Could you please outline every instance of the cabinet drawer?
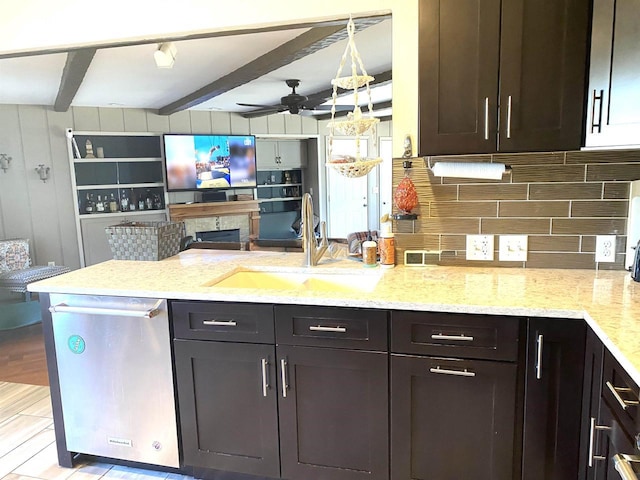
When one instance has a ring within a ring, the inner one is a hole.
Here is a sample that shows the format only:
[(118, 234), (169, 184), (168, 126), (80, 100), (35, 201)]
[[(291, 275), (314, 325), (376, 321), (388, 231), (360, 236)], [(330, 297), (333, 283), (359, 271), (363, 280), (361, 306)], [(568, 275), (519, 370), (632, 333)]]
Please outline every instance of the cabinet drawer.
[(391, 350), (395, 353), (418, 354), (437, 356), (448, 356), (460, 358), (471, 358), (513, 361), (517, 360), (519, 331), (523, 319), (519, 318), (463, 314), (413, 312), (397, 312), (392, 312), (391, 331)]
[(258, 343), (274, 343), (273, 305), (255, 304), (236, 304), (209, 302), (171, 302), (175, 338)]
[(621, 421), (625, 429), (629, 432), (635, 432), (640, 430), (640, 389), (618, 362), (615, 360), (610, 352), (606, 350), (604, 362), (604, 367), (602, 383), (602, 396), (615, 414)]
[(387, 328), (388, 312), (380, 310), (323, 307), (291, 306), (275, 306), (276, 326), (276, 339), (278, 344), (306, 346), (320, 346), (366, 350), (387, 351)]

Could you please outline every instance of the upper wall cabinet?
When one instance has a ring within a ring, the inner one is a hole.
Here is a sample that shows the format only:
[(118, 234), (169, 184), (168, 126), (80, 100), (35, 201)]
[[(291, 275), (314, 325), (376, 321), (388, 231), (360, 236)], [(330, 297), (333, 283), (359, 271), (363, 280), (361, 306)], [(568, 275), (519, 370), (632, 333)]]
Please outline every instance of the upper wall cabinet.
[(443, 0), (421, 0), (419, 54), (420, 78), (420, 155), (534, 151), (576, 149), (581, 147), (590, 0), (461, 0), (454, 2)]
[(594, 0), (590, 72), (589, 76), (588, 105), (586, 120), (586, 147), (640, 145), (640, 0)]
[(281, 170), (305, 168), (307, 164), (306, 153), (306, 143), (301, 140), (284, 140), (258, 139), (256, 145), (257, 169), (262, 171), (269, 170)]

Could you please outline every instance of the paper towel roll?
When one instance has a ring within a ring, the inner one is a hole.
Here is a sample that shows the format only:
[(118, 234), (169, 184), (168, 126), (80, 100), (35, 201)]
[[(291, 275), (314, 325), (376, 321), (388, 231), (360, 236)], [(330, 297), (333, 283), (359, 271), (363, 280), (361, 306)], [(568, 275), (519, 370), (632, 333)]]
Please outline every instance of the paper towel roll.
[(478, 179), (485, 179), (500, 180), (506, 171), (505, 164), (499, 163), (484, 163), (480, 162), (474, 163), (452, 162), (438, 162), (432, 167), (433, 175), (440, 177), (469, 178)]

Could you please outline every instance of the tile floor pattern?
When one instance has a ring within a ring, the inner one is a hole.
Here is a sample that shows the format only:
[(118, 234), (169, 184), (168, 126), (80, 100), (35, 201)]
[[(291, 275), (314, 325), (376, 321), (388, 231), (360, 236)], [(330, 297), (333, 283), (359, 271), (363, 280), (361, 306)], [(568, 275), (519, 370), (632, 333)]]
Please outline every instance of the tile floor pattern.
[(80, 463), (73, 469), (58, 467), (49, 391), (49, 387), (4, 382), (0, 382), (0, 480), (96, 480), (100, 479), (119, 480), (192, 480), (192, 477), (100, 463)]

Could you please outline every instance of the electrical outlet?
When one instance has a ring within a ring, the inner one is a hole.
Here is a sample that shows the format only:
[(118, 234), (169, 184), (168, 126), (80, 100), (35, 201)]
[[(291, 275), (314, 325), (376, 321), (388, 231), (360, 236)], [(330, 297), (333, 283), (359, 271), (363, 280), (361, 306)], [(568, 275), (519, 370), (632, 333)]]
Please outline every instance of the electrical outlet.
[(527, 261), (528, 241), (528, 237), (525, 235), (501, 235), (499, 238), (499, 261)]
[(596, 247), (595, 260), (596, 262), (609, 263), (615, 262), (616, 248), (616, 235), (597, 235), (596, 238)]
[(492, 261), (494, 258), (494, 235), (466, 235), (466, 260), (479, 260)]
[(55, 266), (55, 261), (49, 261), (48, 264), (48, 266)]

